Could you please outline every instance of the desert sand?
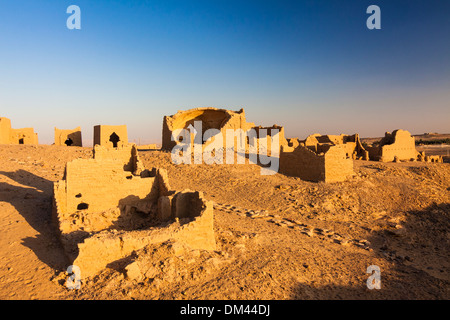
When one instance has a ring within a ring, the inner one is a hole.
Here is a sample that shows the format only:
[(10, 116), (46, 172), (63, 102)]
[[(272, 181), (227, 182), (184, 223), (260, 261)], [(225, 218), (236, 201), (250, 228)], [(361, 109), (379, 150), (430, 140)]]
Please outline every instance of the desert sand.
[[(63, 178), (66, 163), (76, 158), (92, 158), (92, 148), (56, 146), (1, 145), (0, 151), (0, 299), (449, 299), (450, 265), (448, 257), (450, 236), (450, 165), (446, 163), (405, 162), (394, 163), (354, 160), (355, 176), (343, 182), (331, 183), (309, 182), (280, 174), (262, 176), (258, 165), (173, 165), (169, 152), (142, 150), (138, 153), (145, 167), (166, 168), (172, 188), (178, 190), (189, 189), (202, 191), (205, 198), (214, 202), (214, 228), (217, 246), (215, 251), (175, 250), (167, 244), (153, 245), (135, 252), (132, 258), (146, 268), (146, 274), (152, 273), (151, 281), (141, 271), (123, 270), (130, 261), (122, 261), (83, 282), (80, 290), (66, 288), (68, 262), (51, 219), (53, 183)], [(366, 268), (375, 264), (381, 269), (381, 290), (368, 290)]]

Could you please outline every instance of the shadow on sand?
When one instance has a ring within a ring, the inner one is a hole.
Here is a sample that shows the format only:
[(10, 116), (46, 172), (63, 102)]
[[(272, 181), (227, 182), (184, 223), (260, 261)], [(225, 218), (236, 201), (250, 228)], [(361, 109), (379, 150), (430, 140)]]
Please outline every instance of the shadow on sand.
[(293, 291), (292, 299), (387, 299), (391, 300), (404, 299), (441, 299), (448, 300), (450, 296), (449, 290), (450, 284), (449, 276), (450, 272), (450, 263), (447, 256), (450, 251), (450, 244), (448, 238), (448, 232), (450, 228), (450, 203), (443, 203), (432, 205), (422, 210), (406, 212), (406, 221), (401, 223), (404, 229), (399, 233), (389, 229), (376, 232), (375, 231), (369, 239), (375, 258), (386, 260), (393, 268), (387, 271), (381, 270), (381, 289), (368, 289), (365, 281), (370, 275), (362, 272), (361, 283), (356, 286), (329, 285), (316, 288), (305, 284), (298, 284)]
[(55, 269), (62, 270), (67, 267), (68, 261), (65, 255), (57, 235), (57, 231), (52, 221), (52, 194), (53, 182), (21, 169), (16, 171), (10, 172), (0, 171), (0, 175), (4, 175), (22, 185), (23, 186), (12, 185), (4, 182), (0, 183), (0, 201), (7, 202), (11, 204), (24, 218), (29, 225), (39, 233), (36, 237), (27, 237), (22, 239), (22, 244), (31, 249), (42, 262)]

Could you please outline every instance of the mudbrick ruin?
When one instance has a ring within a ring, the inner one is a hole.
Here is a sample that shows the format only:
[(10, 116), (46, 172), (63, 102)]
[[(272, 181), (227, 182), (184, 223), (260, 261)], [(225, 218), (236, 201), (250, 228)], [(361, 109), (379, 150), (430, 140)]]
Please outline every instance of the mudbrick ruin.
[[(93, 156), (89, 159), (75, 159), (66, 163), (63, 178), (53, 183), (53, 219), (66, 254), (71, 263), (82, 269), (82, 279), (93, 277), (105, 269), (126, 260), (128, 264), (122, 267), (130, 278), (143, 276), (136, 270), (136, 263), (129, 259), (136, 251), (163, 243), (170, 243), (171, 253), (176, 252), (179, 247), (212, 252), (217, 248), (214, 227), (214, 203), (206, 199), (203, 193), (195, 190), (171, 190), (166, 168), (145, 168), (139, 156), (138, 146), (128, 142), (127, 125), (116, 126), (96, 125), (93, 131)], [(213, 108), (196, 108), (164, 117), (162, 129), (162, 151), (169, 151), (182, 142), (178, 132), (193, 128), (196, 122), (201, 124), (202, 133), (214, 128), (222, 141), (226, 141), (227, 129), (238, 130), (245, 134), (251, 130), (257, 135), (245, 137), (244, 144), (246, 156), (251, 156), (252, 152), (268, 154), (266, 150), (271, 150), (271, 130), (276, 129), (279, 146), (279, 174), (289, 177), (296, 177), (306, 181), (333, 183), (345, 181), (355, 176), (354, 160), (385, 162), (418, 161), (427, 162), (443, 162), (442, 156), (430, 156), (416, 150), (415, 139), (409, 132), (402, 130), (388, 131), (378, 143), (363, 144), (358, 134), (325, 135), (313, 134), (302, 140), (295, 138), (286, 139), (283, 126), (261, 127), (247, 121), (244, 109), (237, 111)], [(12, 129), (10, 119), (0, 117), (0, 144), (38, 144), (37, 135), (32, 128)], [(54, 129), (55, 146), (82, 146), (81, 128), (71, 130)], [(195, 132), (190, 131), (191, 141), (202, 144), (203, 149), (210, 141), (196, 141)], [(238, 146), (233, 139), (232, 145), (223, 146), (234, 149)], [(261, 139), (260, 134), (264, 131), (269, 139)], [(146, 145), (147, 149), (156, 149), (156, 145)]]
[[(176, 132), (183, 129), (187, 129), (191, 126), (194, 126), (196, 121), (202, 122), (202, 135), (209, 129), (216, 129), (219, 133), (221, 141), (227, 141), (227, 130), (231, 130), (245, 132), (252, 130), (256, 133), (255, 137), (254, 145), (259, 146), (260, 131), (264, 130), (269, 138), (272, 129), (278, 129), (278, 134), (279, 144), (283, 145), (287, 143), (284, 134), (284, 128), (280, 126), (274, 125), (270, 127), (257, 126), (253, 123), (247, 122), (244, 109), (237, 111), (233, 111), (224, 109), (212, 108), (197, 108), (184, 111), (178, 111), (175, 115), (165, 116), (163, 120), (162, 139), (162, 150), (172, 150), (175, 145), (181, 142)], [(193, 143), (208, 144), (206, 141), (196, 141), (194, 132), (190, 132), (190, 139)], [(236, 142), (234, 139), (231, 146), (226, 145), (225, 148), (236, 148)], [(251, 141), (248, 138), (244, 143), (248, 147)], [(268, 142), (267, 149), (270, 150), (270, 139), (267, 137)]]
[(81, 129), (82, 128), (78, 127), (72, 130), (68, 129), (61, 129), (55, 128), (55, 132), (54, 134), (55, 140), (54, 144), (58, 146), (75, 146), (82, 147), (82, 138)]
[(37, 133), (35, 133), (33, 128), (12, 129), (11, 122), (9, 118), (0, 117), (0, 144), (15, 144), (34, 145), (38, 145), (38, 137)]
[(95, 146), (93, 159), (78, 159), (67, 164), (64, 179), (54, 184), (54, 218), (60, 230), (63, 244), (70, 259), (83, 270), (83, 277), (93, 276), (109, 264), (128, 256), (134, 251), (153, 243), (160, 243), (170, 240), (178, 241), (193, 249), (215, 250), (215, 241), (213, 227), (213, 205), (202, 197), (202, 193), (188, 190), (177, 192), (170, 189), (166, 172), (162, 169), (144, 169), (138, 158), (136, 145), (131, 144), (113, 149), (107, 147)]

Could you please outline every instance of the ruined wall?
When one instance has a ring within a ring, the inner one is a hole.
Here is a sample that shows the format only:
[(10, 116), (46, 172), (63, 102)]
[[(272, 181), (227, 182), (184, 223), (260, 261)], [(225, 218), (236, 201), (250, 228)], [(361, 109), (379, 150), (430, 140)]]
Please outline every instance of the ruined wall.
[(81, 129), (82, 128), (78, 127), (72, 130), (68, 129), (59, 129), (55, 127), (54, 132), (55, 130), (55, 132), (54, 136), (55, 140), (54, 144), (58, 146), (77, 146), (81, 147), (82, 145), (82, 138)]
[(386, 132), (384, 138), (380, 142), (378, 146), (368, 148), (371, 160), (386, 162), (391, 162), (396, 158), (399, 160), (406, 160), (417, 159), (418, 153), (415, 147), (415, 138), (407, 131), (398, 129), (392, 132), (393, 133)]
[(94, 127), (94, 145), (99, 145), (109, 147), (117, 147), (128, 144), (128, 140), (127, 129), (126, 125), (113, 126), (107, 125), (98, 125)]
[(325, 159), (323, 155), (319, 155), (302, 145), (298, 145), (297, 147), (282, 147), (280, 154), (280, 173), (290, 176), (294, 176), (309, 181), (325, 181)]
[(10, 139), (10, 143), (13, 144), (17, 144), (34, 145), (38, 144), (38, 137), (37, 133), (35, 133), (33, 128), (23, 128), (19, 129), (11, 129)]
[[(174, 115), (168, 116), (164, 116), (162, 134), (162, 149), (170, 151), (176, 145), (176, 141), (172, 141), (172, 134), (175, 129), (187, 129), (190, 125), (194, 126), (194, 121), (202, 121), (202, 129), (203, 133), (207, 130), (212, 128), (221, 130), (225, 133), (225, 129), (241, 129), (246, 130), (254, 125), (251, 123), (246, 123), (244, 108), (238, 111), (232, 111), (224, 109), (210, 108), (196, 108), (185, 111), (179, 111)], [(191, 137), (191, 141), (193, 141), (193, 134)]]
[[(195, 121), (202, 121), (202, 137), (207, 129), (216, 129), (221, 132), (209, 141), (202, 141), (202, 149), (206, 148), (217, 138), (223, 141), (222, 147), (228, 149), (232, 148), (239, 150), (238, 137), (239, 133), (236, 132), (232, 143), (228, 143), (227, 138), (227, 130), (241, 130), (246, 134), (248, 130), (253, 129), (256, 134), (256, 141), (249, 134), (243, 142), (248, 153), (251, 152), (270, 154), (272, 129), (278, 129), (279, 146), (288, 144), (284, 134), (284, 127), (275, 125), (270, 127), (255, 126), (254, 124), (246, 121), (244, 109), (237, 111), (213, 108), (197, 108), (185, 111), (178, 111), (177, 114), (170, 116), (165, 116), (163, 121), (162, 144), (162, 149), (171, 151), (177, 142), (172, 140), (172, 134), (180, 129), (188, 129), (191, 125), (195, 127)], [(260, 134), (264, 129), (267, 133), (267, 142)], [(201, 141), (194, 142), (194, 138), (195, 134), (191, 132), (190, 137), (192, 145), (193, 144)], [(217, 146), (216, 142), (213, 146)], [(264, 147), (267, 146), (267, 151)]]
[(348, 158), (347, 155), (348, 150), (346, 144), (332, 146), (324, 155), (325, 159), (325, 182), (338, 182), (343, 181), (350, 177), (354, 175), (353, 163), (352, 159)]
[(302, 144), (295, 147), (282, 146), (280, 156), (280, 173), (291, 176), (299, 177), (303, 180), (314, 181), (334, 182), (343, 181), (354, 174), (353, 167), (353, 160), (346, 157), (346, 149), (344, 145), (329, 146), (326, 152), (318, 154)]
[[(202, 193), (187, 191), (176, 193), (176, 198), (180, 199), (172, 204), (179, 207), (185, 212), (186, 216), (182, 218), (178, 218), (162, 225), (141, 230), (127, 231), (113, 231), (105, 230), (83, 240), (85, 241), (78, 244), (78, 253), (73, 263), (81, 268), (81, 276), (84, 278), (89, 277), (94, 275), (106, 267), (110, 263), (128, 256), (134, 251), (151, 244), (160, 243), (170, 240), (179, 241), (193, 249), (212, 250), (216, 250), (216, 245), (213, 226), (213, 207), (212, 202), (204, 200)], [(189, 204), (194, 204), (193, 208)]]
[(138, 174), (145, 169), (138, 156), (138, 147), (134, 144), (129, 144), (125, 145), (121, 145), (111, 151), (111, 147), (106, 147), (98, 145), (94, 145), (94, 159), (99, 161), (108, 160), (114, 160), (119, 162), (123, 164), (123, 170), (131, 172)]
[(127, 232), (116, 232), (104, 231), (86, 239), (78, 245), (79, 253), (77, 257), (73, 263), (81, 268), (81, 277), (86, 278), (94, 275), (106, 267), (110, 263), (128, 256), (134, 251), (151, 244), (160, 243), (170, 240), (179, 241), (193, 249), (212, 250), (216, 250), (216, 245), (213, 227), (213, 210), (212, 203), (204, 200), (202, 194), (200, 193), (194, 195), (203, 205), (201, 211), (191, 210), (192, 217), (186, 218), (182, 221), (179, 219), (165, 226)]
[(54, 220), (59, 228), (61, 241), (70, 260), (81, 268), (83, 277), (91, 276), (105, 268), (108, 264), (125, 257), (148, 244), (162, 242), (172, 238), (194, 249), (214, 250), (216, 247), (213, 226), (213, 203), (204, 199), (202, 193), (188, 190), (181, 192), (170, 190), (167, 173), (164, 169), (146, 170), (140, 163), (136, 145), (128, 145), (115, 148), (96, 146), (93, 159), (77, 159), (67, 163), (64, 179), (54, 183), (53, 214)]
[(38, 137), (37, 133), (35, 133), (33, 128), (27, 128), (15, 129), (11, 128), (11, 123), (10, 119), (6, 118), (0, 118), (0, 143), (7, 144), (17, 144), (34, 145), (38, 144)]
[[(274, 134), (273, 129), (278, 130), (278, 137), (279, 149), (281, 146), (288, 145), (288, 143), (285, 137), (284, 127), (276, 125), (269, 127), (263, 127), (261, 126), (253, 127), (257, 134), (257, 140), (256, 145), (259, 153), (264, 153), (271, 156), (271, 149), (272, 139), (275, 135)], [(267, 138), (266, 136), (267, 141), (263, 138), (264, 134), (261, 133), (264, 129), (267, 134)]]
[(0, 144), (8, 144), (10, 143), (10, 139), (11, 123), (10, 119), (2, 117), (0, 117)]
[[(152, 193), (154, 178), (150, 177), (146, 178), (135, 176), (130, 172), (124, 171), (122, 163), (114, 160), (105, 160), (99, 161), (95, 159), (76, 159), (71, 162), (67, 163), (65, 179), (60, 186), (56, 187), (58, 191), (62, 191), (66, 199), (66, 204), (65, 208), (61, 207), (61, 211), (69, 213), (81, 210), (89, 213), (93, 213), (103, 211), (119, 205), (146, 198), (155, 198), (157, 194)], [(89, 206), (83, 210), (78, 207), (85, 207)]]
[(358, 134), (350, 135), (343, 134), (339, 135), (321, 135), (316, 133), (307, 137), (304, 141), (305, 146), (317, 153), (327, 152), (331, 146), (340, 145), (345, 149), (346, 157), (348, 158), (364, 160), (369, 160), (369, 153), (363, 146), (361, 142)]

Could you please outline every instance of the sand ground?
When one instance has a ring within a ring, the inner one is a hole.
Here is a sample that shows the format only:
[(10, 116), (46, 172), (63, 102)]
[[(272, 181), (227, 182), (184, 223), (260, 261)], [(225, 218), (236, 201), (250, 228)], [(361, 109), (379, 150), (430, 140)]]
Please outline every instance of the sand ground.
[[(0, 151), (0, 299), (450, 299), (450, 293), (450, 221), (450, 163), (384, 163), (354, 160), (355, 177), (344, 182), (329, 184), (308, 182), (282, 175), (262, 176), (258, 165), (173, 165), (169, 153), (157, 151), (141, 151), (140, 156), (147, 167), (167, 168), (172, 189), (180, 190), (187, 189), (203, 191), (207, 199), (215, 202), (214, 225), (218, 250), (214, 252), (188, 252), (174, 257), (163, 245), (137, 251), (134, 258), (151, 267), (157, 266), (162, 275), (152, 280), (135, 281), (125, 277), (120, 266), (106, 270), (83, 284), (81, 290), (68, 290), (65, 285), (67, 261), (51, 220), (52, 198), (52, 184), (63, 177), (66, 162), (76, 158), (92, 158), (91, 148), (44, 146), (1, 146)], [(366, 268), (375, 264), (381, 269), (381, 290), (368, 290)]]

